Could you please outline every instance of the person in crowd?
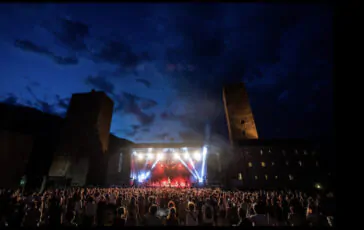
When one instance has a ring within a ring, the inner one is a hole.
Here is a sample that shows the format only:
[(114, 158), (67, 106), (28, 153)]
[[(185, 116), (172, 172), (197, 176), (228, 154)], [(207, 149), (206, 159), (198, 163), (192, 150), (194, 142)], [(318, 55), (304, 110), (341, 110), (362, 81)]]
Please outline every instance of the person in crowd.
[(92, 198), (94, 197), (89, 196), (87, 199), (87, 203), (85, 205), (85, 211), (83, 221), (83, 225), (89, 227), (93, 226), (95, 224), (95, 220), (97, 212), (97, 208), (96, 201)]
[(157, 216), (158, 206), (154, 204), (150, 206), (149, 211), (144, 217), (144, 221), (143, 221), (145, 226), (162, 226), (163, 224), (161, 219)]
[(306, 221), (303, 215), (299, 213), (296, 213), (295, 210), (294, 206), (290, 206), (290, 213), (288, 215), (288, 222), (290, 226), (304, 226), (306, 222)]
[(205, 203), (203, 205), (201, 210), (202, 214), (202, 222), (201, 224), (205, 226), (214, 226), (214, 209), (211, 203), (210, 199), (207, 199)]
[(192, 202), (191, 201), (188, 205), (188, 207), (186, 215), (186, 226), (198, 226), (198, 214), (196, 210), (195, 204)]
[(177, 217), (176, 208), (174, 207), (170, 207), (169, 209), (169, 213), (166, 219), (165, 224), (167, 226), (177, 226), (179, 225), (179, 221)]
[(253, 210), (254, 214), (249, 217), (250, 221), (251, 221), (253, 226), (270, 226), (268, 217), (264, 210), (264, 208), (262, 204), (260, 203), (258, 203), (253, 206)]
[(244, 208), (239, 208), (238, 210), (239, 222), (235, 225), (233, 226), (244, 227), (251, 227), (253, 226), (251, 220), (246, 217), (246, 209)]
[(126, 208), (125, 207), (121, 207), (117, 209), (117, 215), (114, 222), (114, 226), (117, 227), (121, 227), (125, 226), (127, 214), (126, 212)]

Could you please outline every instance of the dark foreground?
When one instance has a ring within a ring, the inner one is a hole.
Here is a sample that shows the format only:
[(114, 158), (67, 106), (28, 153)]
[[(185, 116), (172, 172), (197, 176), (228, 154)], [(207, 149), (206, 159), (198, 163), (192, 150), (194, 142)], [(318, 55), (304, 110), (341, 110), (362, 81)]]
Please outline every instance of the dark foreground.
[(0, 190), (0, 206), (1, 226), (69, 226), (160, 226), (164, 225), (201, 226), (335, 226), (335, 199), (332, 194), (313, 194), (309, 195), (299, 191), (223, 191), (219, 189), (149, 188), (70, 188), (66, 189), (47, 190), (43, 193), (23, 194), (19, 191)]

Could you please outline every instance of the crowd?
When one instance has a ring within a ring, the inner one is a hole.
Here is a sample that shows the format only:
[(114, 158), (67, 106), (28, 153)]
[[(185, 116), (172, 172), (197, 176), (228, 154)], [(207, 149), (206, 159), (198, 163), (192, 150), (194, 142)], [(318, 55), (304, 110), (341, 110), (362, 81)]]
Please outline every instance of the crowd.
[(333, 194), (310, 196), (300, 191), (224, 191), (219, 189), (199, 188), (74, 188), (46, 190), (42, 193), (35, 193), (27, 194), (20, 191), (0, 190), (0, 222), (1, 226), (65, 226), (160, 226), (164, 225), (171, 226), (301, 226), (334, 226), (335, 216), (335, 202)]

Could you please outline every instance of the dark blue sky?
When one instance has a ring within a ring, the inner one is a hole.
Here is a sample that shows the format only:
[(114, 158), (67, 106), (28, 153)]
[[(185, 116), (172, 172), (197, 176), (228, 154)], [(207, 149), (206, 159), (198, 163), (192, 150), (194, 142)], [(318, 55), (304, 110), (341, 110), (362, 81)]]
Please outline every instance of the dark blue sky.
[(0, 11), (0, 43), (1, 55), (0, 100), (7, 103), (24, 105), (64, 116), (71, 94), (78, 92), (87, 92), (94, 89), (105, 91), (115, 102), (111, 131), (115, 135), (137, 142), (159, 142), (195, 140), (202, 137), (206, 126), (210, 127), (213, 136), (226, 136), (227, 132), (222, 101), (222, 88), (224, 84), (244, 81), (248, 91), (260, 138), (296, 138), (332, 135), (333, 92), (332, 73), (333, 66), (332, 9), (324, 5), (232, 4), (194, 4), (2, 4)]

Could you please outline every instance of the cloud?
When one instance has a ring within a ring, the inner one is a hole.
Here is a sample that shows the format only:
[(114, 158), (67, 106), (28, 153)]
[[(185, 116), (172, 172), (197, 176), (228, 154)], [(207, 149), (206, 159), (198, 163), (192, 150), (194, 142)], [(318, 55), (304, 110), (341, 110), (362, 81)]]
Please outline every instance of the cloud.
[(136, 82), (142, 83), (144, 85), (148, 88), (150, 88), (151, 84), (152, 83), (147, 80), (143, 79), (136, 79)]
[(132, 49), (130, 45), (121, 41), (116, 41), (112, 40), (104, 43), (102, 49), (97, 52), (93, 53), (94, 61), (98, 62), (102, 62), (119, 65), (120, 67), (128, 69), (133, 69), (139, 64), (145, 61), (151, 60), (147, 52), (143, 52), (140, 54), (135, 53)]
[(198, 132), (192, 131), (182, 131), (178, 133), (180, 134), (179, 135), (181, 139), (185, 142), (199, 141), (203, 141), (204, 138), (202, 134)]
[(57, 101), (56, 103), (58, 107), (62, 109), (66, 109), (67, 111), (70, 102), (70, 98), (66, 97), (68, 98), (62, 98), (58, 95), (56, 95), (56, 101)]
[(119, 95), (114, 93), (114, 85), (104, 77), (100, 76), (88, 76), (85, 81), (92, 86), (109, 94), (112, 98), (115, 104), (114, 111), (117, 112), (123, 112), (127, 114), (131, 114), (135, 115), (138, 121), (143, 125), (148, 125), (152, 123), (155, 119), (155, 115), (146, 113), (145, 110), (151, 109), (157, 105), (157, 102), (151, 99), (144, 98), (130, 93), (123, 92)]
[(150, 128), (142, 128), (141, 131), (144, 132), (150, 132)]
[[(116, 100), (117, 104), (115, 108), (115, 112), (121, 111), (127, 114), (133, 114), (141, 124), (141, 125), (146, 126), (144, 125), (149, 125), (154, 122), (155, 116), (155, 114), (149, 114), (143, 111), (142, 106), (149, 105), (148, 109), (157, 104), (152, 100), (151, 100), (139, 97), (133, 94), (125, 92), (121, 92), (123, 93), (121, 95), (116, 97)], [(142, 102), (149, 102), (147, 101), (154, 102), (150, 104), (146, 103), (145, 104)]]
[(77, 58), (73, 57), (64, 57), (57, 55), (45, 48), (37, 45), (30, 41), (26, 40), (16, 40), (14, 44), (14, 46), (26, 52), (30, 52), (39, 54), (49, 58), (55, 63), (59, 65), (77, 65), (79, 61), (78, 60)]
[(56, 110), (55, 109), (55, 105), (51, 105), (51, 104), (44, 100), (39, 99), (35, 94), (32, 89), (28, 86), (27, 85), (26, 89), (33, 98), (35, 101), (35, 103), (33, 105), (40, 110), (46, 113), (53, 114), (57, 114)]
[(126, 133), (127, 136), (130, 137), (134, 137), (138, 132), (141, 126), (139, 125), (131, 125), (130, 128), (131, 126), (131, 130), (128, 130)]
[(94, 76), (94, 77), (90, 75), (85, 80), (86, 84), (88, 84), (94, 87), (99, 90), (101, 90), (112, 95), (114, 94), (114, 86), (111, 82), (106, 79), (106, 77), (98, 76)]
[(64, 45), (68, 48), (76, 52), (83, 51), (87, 50), (87, 46), (85, 43), (85, 39), (90, 35), (89, 32), (89, 27), (88, 25), (84, 23), (63, 18), (59, 18), (59, 19), (61, 23), (61, 29), (59, 32), (53, 31), (51, 31), (58, 40)]

